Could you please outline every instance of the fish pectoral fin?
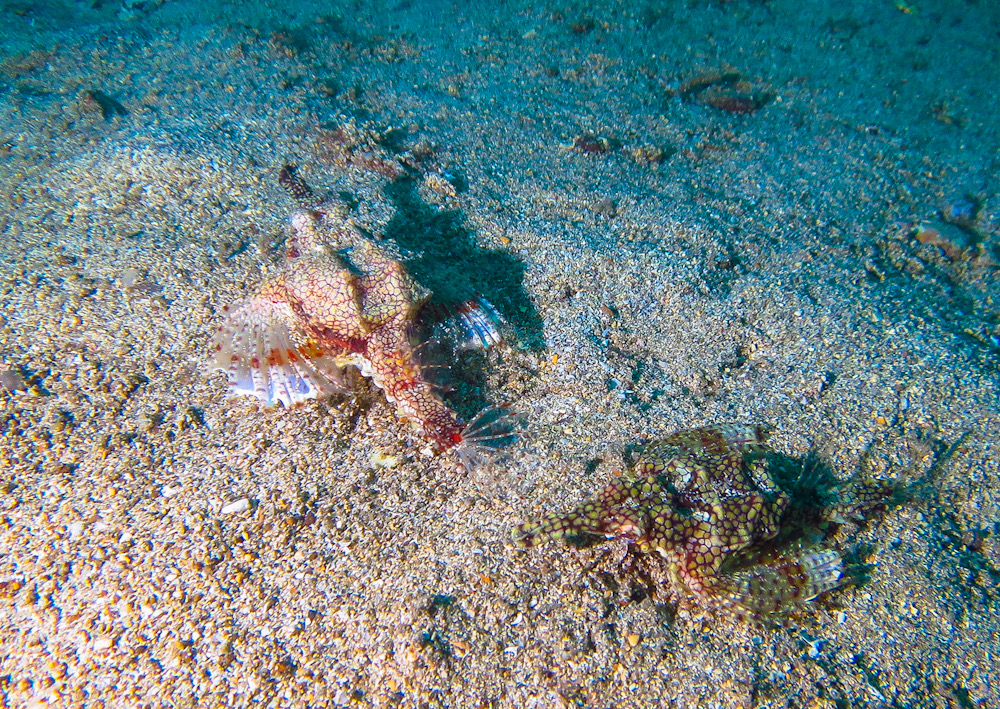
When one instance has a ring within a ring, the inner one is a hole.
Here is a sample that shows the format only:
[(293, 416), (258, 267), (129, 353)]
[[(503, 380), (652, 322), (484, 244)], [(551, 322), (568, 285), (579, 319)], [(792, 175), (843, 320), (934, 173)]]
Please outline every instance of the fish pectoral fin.
[(231, 306), (213, 341), (213, 368), (227, 372), (231, 391), (239, 395), (255, 396), (268, 406), (279, 402), (287, 406), (309, 399), (346, 390), (341, 368), (333, 357), (322, 348), (308, 341), (291, 307), (284, 301), (257, 296)]

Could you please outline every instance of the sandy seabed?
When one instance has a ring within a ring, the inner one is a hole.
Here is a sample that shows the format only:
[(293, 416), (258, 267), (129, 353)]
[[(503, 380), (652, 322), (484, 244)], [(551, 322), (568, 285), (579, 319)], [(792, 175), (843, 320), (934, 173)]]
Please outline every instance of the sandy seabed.
[[(1, 3), (0, 18), (0, 706), (988, 707), (1000, 704), (998, 325), (1000, 7), (987, 1), (844, 2), (455, 3), (200, 3)], [(289, 163), (404, 260), (415, 277), (443, 298), (482, 292), (510, 322), (508, 345), (485, 357), (466, 357), (450, 401), (465, 417), (489, 402), (507, 402), (530, 423), (520, 441), (470, 473), (452, 456), (432, 456), (376, 389), (359, 380), (355, 393), (282, 410), (227, 396), (225, 376), (208, 371), (208, 344), (222, 308), (280, 269), (292, 201), (277, 187), (277, 170)], [(774, 449), (795, 459), (817, 450), (837, 472), (912, 482), (908, 498), (861, 523), (843, 525), (826, 540), (862, 571), (859, 582), (827, 594), (777, 629), (689, 611), (683, 599), (648, 581), (651, 559), (624, 558), (621, 546), (514, 548), (511, 528), (542, 511), (568, 508), (612, 479), (633, 445), (678, 429), (727, 421), (770, 423)]]

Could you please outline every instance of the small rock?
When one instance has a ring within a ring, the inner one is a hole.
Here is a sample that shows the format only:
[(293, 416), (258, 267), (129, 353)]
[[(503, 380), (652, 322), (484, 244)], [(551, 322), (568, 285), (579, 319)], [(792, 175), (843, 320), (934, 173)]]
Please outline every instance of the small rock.
[(396, 456), (383, 453), (380, 451), (375, 451), (371, 454), (370, 458), (372, 465), (377, 468), (393, 469), (397, 467), (399, 463), (399, 458)]
[(942, 219), (946, 222), (954, 225), (967, 232), (974, 232), (976, 228), (978, 217), (983, 205), (983, 201), (977, 197), (968, 195), (952, 200), (945, 204), (941, 210)]
[(120, 277), (121, 285), (125, 288), (132, 288), (134, 285), (142, 280), (142, 275), (140, 271), (134, 268), (127, 268), (122, 273)]
[(455, 186), (441, 175), (435, 174), (430, 174), (425, 177), (424, 182), (425, 186), (440, 195), (452, 198), (457, 197), (457, 192)]
[(604, 154), (618, 149), (621, 144), (617, 139), (596, 134), (590, 132), (586, 132), (575, 138), (573, 144), (573, 148), (577, 151), (585, 154), (596, 155)]
[(249, 502), (248, 498), (243, 498), (230, 503), (222, 507), (220, 511), (224, 515), (241, 512), (247, 510), (249, 507)]
[(955, 262), (966, 259), (970, 252), (966, 245), (967, 237), (960, 229), (945, 223), (936, 222), (934, 223), (923, 223), (916, 226), (911, 233), (912, 237), (921, 244), (930, 245), (939, 248), (944, 256), (951, 261)]
[(4, 389), (10, 392), (19, 391), (26, 391), (28, 387), (26, 382), (21, 372), (16, 369), (8, 369), (0, 372), (0, 388)]
[(738, 71), (730, 67), (726, 66), (721, 69), (703, 72), (685, 82), (672, 95), (678, 95), (683, 101), (700, 103), (730, 114), (745, 114), (755, 112), (775, 98), (776, 94), (768, 86), (750, 82)]

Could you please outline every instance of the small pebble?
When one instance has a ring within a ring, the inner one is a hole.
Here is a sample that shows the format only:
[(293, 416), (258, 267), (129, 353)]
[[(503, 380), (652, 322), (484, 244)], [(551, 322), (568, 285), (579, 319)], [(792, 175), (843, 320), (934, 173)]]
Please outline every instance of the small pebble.
[(393, 469), (397, 467), (399, 463), (399, 459), (397, 456), (386, 454), (380, 451), (375, 451), (371, 454), (370, 458), (372, 465), (377, 468)]
[(232, 502), (222, 507), (220, 511), (223, 515), (241, 512), (247, 510), (249, 507), (249, 501), (246, 497), (242, 499)]
[(424, 183), (429, 189), (440, 195), (453, 198), (457, 196), (456, 188), (446, 179), (443, 176), (435, 174), (425, 176)]
[(127, 268), (122, 273), (120, 277), (121, 285), (125, 288), (131, 288), (133, 287), (142, 280), (142, 275), (140, 271), (134, 268)]
[(4, 371), (0, 372), (0, 387), (10, 392), (27, 390), (27, 385), (23, 375), (18, 371), (13, 369), (9, 369)]

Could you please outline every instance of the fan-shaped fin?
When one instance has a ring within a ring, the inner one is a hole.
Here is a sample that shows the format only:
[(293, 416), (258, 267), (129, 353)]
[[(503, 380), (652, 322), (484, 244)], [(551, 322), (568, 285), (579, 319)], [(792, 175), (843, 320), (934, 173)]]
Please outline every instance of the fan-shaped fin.
[(213, 341), (213, 368), (227, 372), (231, 391), (239, 395), (255, 396), (266, 405), (282, 404), (288, 406), (309, 399), (345, 390), (341, 369), (333, 357), (308, 340), (297, 323), (293, 312), (287, 303), (259, 296), (231, 306)]
[(493, 305), (483, 297), (479, 296), (469, 300), (445, 305), (433, 303), (425, 307), (421, 312), (421, 320), (432, 327), (431, 339), (439, 341), (449, 349), (456, 353), (468, 350), (486, 350), (505, 343), (504, 331), (507, 327), (506, 321)]

